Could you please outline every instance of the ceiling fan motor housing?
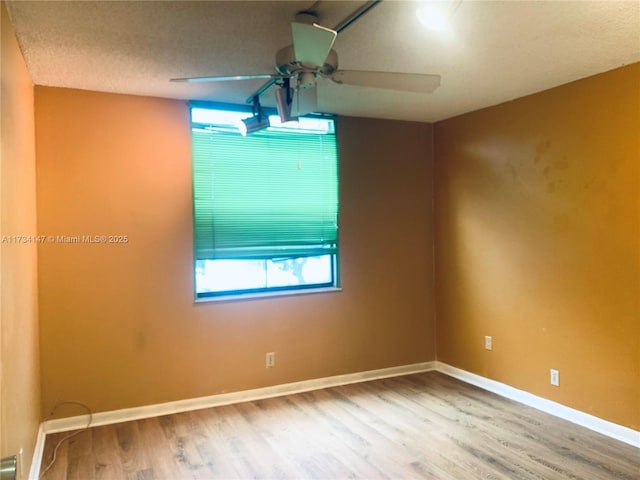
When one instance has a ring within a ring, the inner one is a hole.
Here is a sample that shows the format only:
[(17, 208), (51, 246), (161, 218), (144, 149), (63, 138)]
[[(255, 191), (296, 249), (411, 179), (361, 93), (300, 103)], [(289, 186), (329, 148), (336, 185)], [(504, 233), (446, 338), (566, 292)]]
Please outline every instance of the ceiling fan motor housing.
[(303, 73), (312, 73), (315, 75), (319, 74), (323, 76), (330, 76), (338, 69), (338, 58), (337, 54), (334, 50), (330, 50), (323, 66), (319, 67), (315, 66), (308, 66), (296, 61), (295, 57), (294, 46), (290, 45), (279, 50), (276, 54), (276, 69), (280, 74), (285, 75), (297, 76)]

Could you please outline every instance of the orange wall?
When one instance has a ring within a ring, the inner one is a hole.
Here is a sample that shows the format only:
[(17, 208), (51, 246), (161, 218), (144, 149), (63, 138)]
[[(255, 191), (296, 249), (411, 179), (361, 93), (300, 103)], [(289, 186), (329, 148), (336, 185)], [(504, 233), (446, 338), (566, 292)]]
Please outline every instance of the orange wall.
[[(432, 243), (432, 196), (431, 126), (425, 124), (349, 118), (339, 120), (341, 176), (341, 240), (342, 292), (220, 303), (193, 304), (190, 144), (187, 104), (180, 101), (41, 87), (36, 87), (37, 200), (39, 233), (49, 235), (127, 235), (130, 241), (124, 245), (89, 245), (45, 243), (39, 247), (39, 261), (43, 408), (47, 410), (60, 400), (82, 401), (98, 412), (430, 360), (435, 358)], [(276, 368), (265, 370), (265, 352), (276, 351)]]
[[(640, 430), (640, 234), (640, 64), (636, 64), (435, 124), (437, 355), (439, 360), (625, 426)], [(549, 385), (549, 368), (560, 370), (560, 388)], [(484, 351), (483, 335), (493, 335), (494, 351)]]
[(20, 52), (4, 3), (0, 1), (1, 40), (0, 64), (1, 84), (0, 104), (1, 142), (0, 171), (0, 335), (1, 341), (0, 386), (0, 456), (15, 455), (22, 449), (25, 475), (32, 457), (40, 416), (37, 285), (37, 246), (31, 241), (13, 243), (13, 236), (36, 236), (35, 181), (34, 98), (33, 85)]

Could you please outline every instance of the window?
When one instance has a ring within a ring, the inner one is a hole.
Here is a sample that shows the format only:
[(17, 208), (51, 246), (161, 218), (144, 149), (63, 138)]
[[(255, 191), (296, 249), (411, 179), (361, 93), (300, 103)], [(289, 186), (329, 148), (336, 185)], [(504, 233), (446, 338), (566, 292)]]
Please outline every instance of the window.
[(281, 125), (277, 116), (270, 117), (271, 127), (243, 137), (234, 124), (251, 113), (207, 108), (193, 105), (191, 109), (193, 173), (195, 280), (197, 298), (338, 287), (338, 168), (336, 140), (333, 120), (328, 117), (307, 117)]

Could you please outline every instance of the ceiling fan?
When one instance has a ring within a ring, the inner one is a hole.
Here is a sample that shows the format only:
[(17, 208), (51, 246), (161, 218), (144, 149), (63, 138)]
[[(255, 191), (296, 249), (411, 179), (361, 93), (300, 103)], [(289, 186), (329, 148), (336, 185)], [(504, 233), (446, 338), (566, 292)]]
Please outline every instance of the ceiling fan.
[(432, 93), (440, 84), (440, 75), (407, 73), (346, 70), (338, 69), (338, 55), (332, 48), (338, 33), (351, 24), (381, 0), (371, 2), (344, 21), (335, 30), (319, 25), (317, 12), (310, 10), (298, 12), (291, 25), (293, 44), (280, 49), (276, 54), (275, 73), (226, 76), (216, 76), (173, 78), (172, 82), (208, 82), (265, 79), (270, 81), (247, 100), (259, 108), (259, 96), (275, 83), (280, 87), (276, 92), (276, 101), (283, 122), (317, 110), (317, 97), (316, 88), (318, 79), (328, 80), (333, 83), (407, 92), (424, 93)]

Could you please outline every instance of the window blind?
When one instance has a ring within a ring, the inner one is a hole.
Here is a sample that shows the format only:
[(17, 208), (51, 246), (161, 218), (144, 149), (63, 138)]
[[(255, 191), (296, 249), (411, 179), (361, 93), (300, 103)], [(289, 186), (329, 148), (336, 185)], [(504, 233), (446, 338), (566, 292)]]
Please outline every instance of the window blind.
[(338, 232), (338, 174), (336, 138), (334, 134), (265, 130), (243, 137), (236, 132), (192, 128), (194, 206), (194, 238), (196, 259), (248, 259), (313, 256), (336, 253)]

